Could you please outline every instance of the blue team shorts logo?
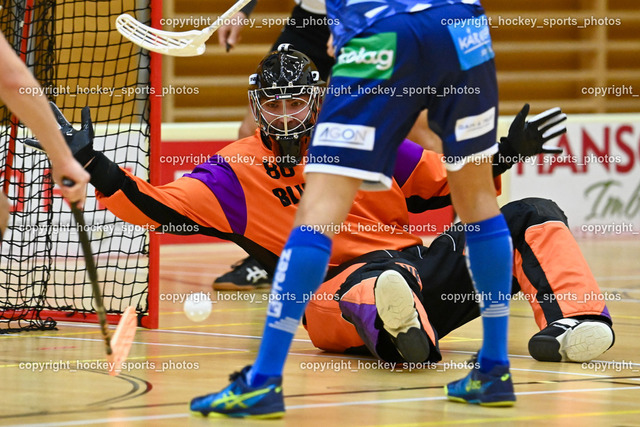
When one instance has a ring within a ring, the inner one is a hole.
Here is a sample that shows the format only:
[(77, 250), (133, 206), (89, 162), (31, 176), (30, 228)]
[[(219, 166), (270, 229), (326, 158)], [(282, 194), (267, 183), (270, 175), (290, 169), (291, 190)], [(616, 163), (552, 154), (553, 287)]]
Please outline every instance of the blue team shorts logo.
[(393, 73), (395, 62), (397, 46), (397, 37), (396, 33), (390, 32), (386, 32), (363, 38), (356, 37), (350, 40), (342, 49), (332, 70), (332, 76), (340, 76), (354, 78), (386, 80), (390, 78)]
[(490, 36), (487, 17), (483, 15), (479, 17), (458, 21), (448, 27), (456, 49), (461, 68), (461, 70), (467, 70), (481, 64), (495, 57)]

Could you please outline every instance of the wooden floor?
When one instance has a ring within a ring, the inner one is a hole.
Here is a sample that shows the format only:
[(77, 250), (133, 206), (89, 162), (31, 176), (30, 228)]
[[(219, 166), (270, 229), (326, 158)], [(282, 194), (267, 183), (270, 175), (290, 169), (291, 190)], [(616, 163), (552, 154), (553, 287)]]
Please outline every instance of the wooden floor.
[(0, 425), (27, 425), (49, 426), (106, 424), (110, 425), (197, 426), (218, 422), (224, 425), (315, 426), (410, 426), (480, 424), (568, 426), (589, 425), (640, 425), (640, 241), (636, 240), (580, 240), (580, 244), (605, 294), (614, 301), (607, 303), (614, 318), (616, 345), (593, 363), (540, 363), (528, 356), (527, 339), (537, 331), (527, 302), (513, 302), (510, 329), (510, 354), (518, 402), (514, 408), (484, 408), (445, 401), (442, 385), (467, 373), (465, 362), (480, 345), (480, 322), (476, 320), (441, 340), (444, 360), (433, 368), (410, 372), (393, 372), (378, 366), (372, 358), (360, 358), (320, 352), (312, 346), (303, 328), (299, 329), (286, 366), (284, 389), (288, 414), (280, 421), (209, 420), (189, 415), (188, 404), (192, 397), (216, 391), (226, 385), (229, 373), (254, 361), (265, 314), (264, 293), (211, 292), (215, 301), (213, 314), (201, 324), (189, 321), (182, 312), (182, 303), (166, 301), (171, 294), (180, 299), (192, 291), (210, 291), (212, 279), (226, 270), (243, 253), (231, 244), (191, 245), (163, 247), (161, 261), (161, 327), (157, 330), (138, 330), (125, 373), (112, 378), (98, 365), (103, 349), (96, 325), (60, 323), (58, 331), (0, 336)]

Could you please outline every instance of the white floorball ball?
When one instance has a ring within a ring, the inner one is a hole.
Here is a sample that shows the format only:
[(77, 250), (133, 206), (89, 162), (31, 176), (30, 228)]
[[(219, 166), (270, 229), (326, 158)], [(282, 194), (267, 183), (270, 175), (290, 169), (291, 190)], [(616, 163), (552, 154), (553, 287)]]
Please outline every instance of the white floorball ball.
[(208, 294), (201, 292), (189, 294), (184, 303), (184, 313), (189, 319), (195, 322), (199, 322), (208, 318), (212, 310), (212, 303)]

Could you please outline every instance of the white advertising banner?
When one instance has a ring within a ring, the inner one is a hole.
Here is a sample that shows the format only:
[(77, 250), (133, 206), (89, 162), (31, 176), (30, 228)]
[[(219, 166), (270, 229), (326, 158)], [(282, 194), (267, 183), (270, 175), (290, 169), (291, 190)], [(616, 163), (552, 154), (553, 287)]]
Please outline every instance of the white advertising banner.
[(625, 235), (640, 236), (640, 114), (624, 115), (582, 115), (571, 117), (567, 124), (568, 132), (548, 145), (560, 146), (565, 151), (560, 155), (541, 155), (519, 165), (513, 166), (510, 173), (509, 200), (527, 197), (540, 197), (552, 199), (563, 209), (569, 220), (570, 229), (577, 235), (610, 236)]

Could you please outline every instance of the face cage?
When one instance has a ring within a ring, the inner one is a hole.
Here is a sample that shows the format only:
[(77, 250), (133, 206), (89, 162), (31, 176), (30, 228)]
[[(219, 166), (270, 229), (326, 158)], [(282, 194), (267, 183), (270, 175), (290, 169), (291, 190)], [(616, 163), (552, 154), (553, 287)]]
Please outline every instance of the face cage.
[[(288, 87), (279, 87), (264, 89), (249, 90), (249, 97), (253, 115), (261, 130), (267, 135), (277, 137), (296, 137), (297, 135), (311, 130), (315, 124), (316, 115), (321, 97), (323, 88), (311, 86), (292, 86)], [(282, 100), (282, 114), (277, 114), (270, 112), (265, 112), (263, 105), (274, 100)], [(297, 107), (293, 110), (287, 107), (286, 100), (297, 100), (303, 103), (299, 108)], [(308, 107), (307, 112), (303, 118), (294, 116)], [(309, 100), (302, 98), (305, 95), (309, 95)], [(281, 119), (283, 123), (276, 123)], [(288, 122), (293, 121), (293, 126)]]

